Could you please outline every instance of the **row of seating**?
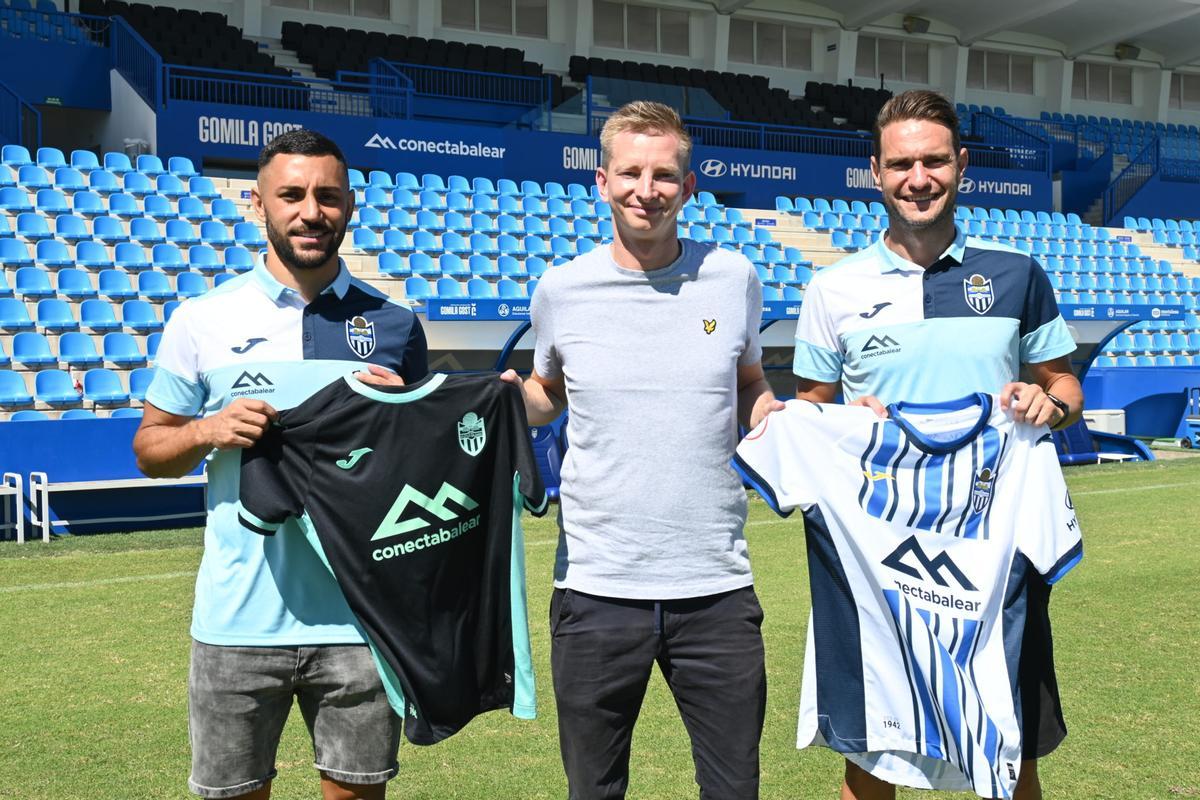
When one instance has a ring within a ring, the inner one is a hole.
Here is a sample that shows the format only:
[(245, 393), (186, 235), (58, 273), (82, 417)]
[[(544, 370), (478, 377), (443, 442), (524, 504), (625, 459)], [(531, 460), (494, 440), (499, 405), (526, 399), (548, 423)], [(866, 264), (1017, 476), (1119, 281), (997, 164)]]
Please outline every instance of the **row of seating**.
[[(69, 331), (57, 336), (56, 346), (51, 346), (51, 339), (42, 333), (26, 331), (17, 333), (12, 337), (11, 352), (7, 354), (0, 346), (0, 366), (7, 368), (15, 366), (34, 371), (50, 368), (86, 368), (95, 366), (110, 365), (120, 368), (133, 368), (147, 365), (156, 353), (146, 353), (139, 345), (138, 338), (126, 332), (111, 332), (103, 334), (99, 349), (91, 335), (77, 331)], [(157, 340), (153, 343), (157, 349)]]
[[(89, 220), (75, 214), (62, 214), (54, 218), (53, 229), (44, 214), (22, 211), (18, 216), (13, 238), (0, 238), (0, 261), (24, 262), (33, 258), (28, 249), (30, 242), (37, 246), (47, 242), (49, 249), (43, 257), (58, 258), (59, 247), (91, 240), (111, 245), (132, 241), (146, 247), (167, 243), (185, 247), (200, 243), (221, 249), (238, 245), (245, 247), (263, 247), (266, 242), (257, 224), (249, 222), (233, 223), (232, 228), (223, 221), (211, 220), (200, 222), (198, 228), (190, 221), (183, 219), (167, 219), (160, 228), (158, 220), (141, 217), (130, 219), (127, 227), (122, 219), (110, 216), (95, 216)], [(7, 228), (7, 223), (0, 223), (0, 228)]]
[(139, 154), (134, 161), (128, 154), (118, 151), (104, 152), (102, 159), (93, 151), (80, 149), (71, 150), (69, 164), (63, 151), (58, 148), (47, 146), (37, 148), (35, 158), (25, 146), (17, 144), (6, 144), (0, 150), (0, 163), (13, 169), (25, 166), (38, 166), (48, 170), (69, 166), (84, 173), (101, 168), (118, 175), (133, 171), (152, 177), (167, 173), (183, 178), (196, 177), (200, 175), (189, 158), (178, 156), (169, 157), (165, 165), (159, 156), (152, 154)]
[[(89, 190), (65, 192), (54, 189), (37, 190), (31, 205), (28, 198), (12, 193), (3, 195), (0, 210), (8, 214), (31, 213), (29, 209), (51, 217), (68, 214), (86, 217), (109, 215), (130, 219), (143, 216), (160, 221), (181, 218), (194, 223), (216, 220), (230, 224), (245, 221), (245, 217), (233, 200), (220, 197), (207, 202), (203, 199), (191, 196), (178, 197), (174, 203), (171, 198), (156, 194), (149, 194), (138, 197), (122, 192), (109, 193), (106, 197)], [(0, 213), (0, 236), (12, 235), (12, 231), (7, 220)]]
[(194, 269), (203, 273), (240, 272), (252, 269), (256, 258), (254, 254), (263, 243), (253, 243), (252, 249), (242, 245), (234, 245), (219, 251), (207, 244), (196, 244), (183, 248), (172, 243), (155, 244), (149, 249), (136, 242), (118, 242), (112, 249), (100, 242), (88, 240), (75, 242), (73, 258), (62, 242), (55, 240), (44, 240), (37, 243), (35, 253), (31, 255), (24, 243), (11, 239), (0, 239), (0, 266), (12, 270), (35, 265), (51, 272), (74, 267), (94, 272), (115, 268), (130, 272), (157, 269), (171, 273)]
[[(153, 302), (188, 298), (202, 294), (211, 288), (203, 273), (187, 270), (169, 273), (153, 269), (132, 273), (113, 268), (100, 271), (94, 284), (89, 273), (78, 268), (65, 268), (55, 273), (53, 285), (47, 272), (36, 268), (25, 267), (17, 270), (11, 289), (5, 276), (0, 273), (0, 297), (17, 297), (27, 301), (56, 298), (77, 303), (87, 299), (102, 297), (110, 301), (117, 302), (140, 297)], [(230, 272), (216, 275), (215, 286), (234, 276)]]
[(71, 303), (55, 298), (47, 298), (39, 301), (35, 307), (37, 319), (31, 316), (25, 301), (13, 298), (0, 298), (0, 331), (7, 333), (31, 331), (38, 327), (48, 331), (61, 332), (83, 329), (96, 333), (124, 330), (128, 332), (145, 334), (161, 331), (164, 324), (180, 301), (168, 301), (162, 304), (161, 318), (155, 304), (143, 299), (129, 299), (115, 305), (106, 300), (96, 298), (79, 301), (77, 318)]
[(1095, 359), (1094, 366), (1102, 368), (1107, 367), (1200, 367), (1200, 356), (1194, 355), (1182, 355), (1176, 356), (1164, 355), (1150, 356), (1142, 355), (1140, 356), (1100, 356)]
[(76, 420), (139, 418), (143, 416), (142, 408), (128, 407), (118, 407), (109, 410), (107, 416), (102, 415), (91, 409), (80, 408), (66, 409), (56, 416), (44, 411), (33, 409), (24, 409), (12, 413), (9, 417), (9, 421), (16, 422), (40, 422), (58, 420), (69, 421)]
[(88, 190), (106, 195), (116, 192), (123, 192), (138, 197), (155, 194), (170, 198), (192, 197), (207, 200), (221, 197), (210, 178), (197, 176), (185, 179), (171, 173), (167, 173), (151, 176), (135, 171), (115, 173), (105, 169), (95, 169), (85, 173), (74, 167), (57, 167), (52, 174), (45, 168), (38, 166), (21, 166), (13, 178), (7, 169), (0, 169), (0, 186), (15, 187), (31, 192), (44, 189), (56, 189), (62, 192)]
[(1056, 288), (1076, 290), (1147, 292), (1177, 292), (1200, 293), (1200, 277), (1189, 278), (1182, 275), (1169, 275), (1163, 276), (1134, 274), (1134, 275), (1099, 273), (1069, 273), (1049, 272), (1050, 277)]
[(153, 375), (152, 368), (142, 368), (129, 373), (129, 387), (123, 382), (119, 372), (105, 368), (93, 368), (86, 371), (78, 383), (68, 370), (46, 369), (32, 374), (34, 385), (31, 392), (22, 374), (11, 370), (0, 369), (0, 407), (11, 409), (32, 406), (36, 404), (58, 409), (83, 408), (85, 404), (103, 407), (129, 404), (131, 400), (142, 402)]

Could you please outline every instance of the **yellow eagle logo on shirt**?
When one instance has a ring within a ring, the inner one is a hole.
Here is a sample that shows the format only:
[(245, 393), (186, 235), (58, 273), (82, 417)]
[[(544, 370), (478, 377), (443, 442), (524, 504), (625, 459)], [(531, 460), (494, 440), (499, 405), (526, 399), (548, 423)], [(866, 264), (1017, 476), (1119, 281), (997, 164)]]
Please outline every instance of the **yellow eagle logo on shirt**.
[(716, 327), (717, 323), (716, 319), (709, 320), (702, 319), (703, 327), (706, 334), (710, 335), (715, 332)]

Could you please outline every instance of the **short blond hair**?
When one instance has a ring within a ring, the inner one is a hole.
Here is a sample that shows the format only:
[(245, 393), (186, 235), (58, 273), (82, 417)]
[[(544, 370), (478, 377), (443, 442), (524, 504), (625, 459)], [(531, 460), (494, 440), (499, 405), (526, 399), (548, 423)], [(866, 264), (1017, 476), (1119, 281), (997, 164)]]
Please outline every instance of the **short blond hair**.
[(627, 132), (661, 135), (675, 135), (679, 140), (678, 159), (682, 168), (686, 171), (691, 159), (692, 141), (678, 113), (671, 107), (661, 103), (650, 101), (633, 101), (623, 106), (607, 119), (600, 134), (602, 167), (607, 167), (611, 160), (613, 142), (619, 134)]

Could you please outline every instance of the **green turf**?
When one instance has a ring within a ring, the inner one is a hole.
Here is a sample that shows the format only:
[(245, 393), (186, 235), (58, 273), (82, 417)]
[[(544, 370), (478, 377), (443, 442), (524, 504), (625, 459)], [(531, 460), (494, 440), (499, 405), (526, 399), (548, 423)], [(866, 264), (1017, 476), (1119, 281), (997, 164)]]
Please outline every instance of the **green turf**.
[[(0, 543), (0, 798), (185, 798), (188, 764), (185, 692), (192, 583), (202, 546), (198, 530), (67, 538), (49, 543)], [(1163, 798), (1200, 796), (1200, 692), (1200, 624), (1196, 610), (1200, 552), (1196, 539), (1200, 458), (1148, 464), (1074, 469), (1067, 473), (1085, 535), (1085, 561), (1055, 589), (1052, 607), (1059, 673), (1071, 734), (1059, 751), (1044, 761), (1041, 770), (1048, 798)], [(500, 713), (485, 715), (446, 743), (430, 748), (402, 747), (402, 775), (391, 787), (397, 798), (564, 798), (549, 674), (546, 619), (553, 551), (553, 522), (541, 519), (527, 523), (529, 588), (540, 714), (535, 722), (520, 722)], [(764, 799), (836, 798), (841, 759), (825, 750), (795, 751), (793, 741), (808, 592), (799, 522), (778, 520), (756, 498), (747, 532), (764, 609), (770, 692), (762, 758)], [(635, 738), (631, 798), (695, 798), (687, 740), (661, 678), (655, 676)], [(279, 751), (276, 798), (315, 797), (311, 752), (299, 714), (294, 714)], [(901, 797), (946, 797), (903, 790)]]

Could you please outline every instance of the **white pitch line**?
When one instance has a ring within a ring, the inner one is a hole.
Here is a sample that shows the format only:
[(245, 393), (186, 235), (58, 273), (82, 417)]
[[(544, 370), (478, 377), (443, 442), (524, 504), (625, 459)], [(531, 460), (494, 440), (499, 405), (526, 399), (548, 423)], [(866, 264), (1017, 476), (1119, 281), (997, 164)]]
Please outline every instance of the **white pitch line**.
[(16, 586), (0, 587), (0, 594), (14, 593), (30, 591), (69, 589), (82, 588), (157, 580), (168, 580), (186, 577), (195, 577), (196, 571), (192, 570), (184, 572), (177, 572), (147, 575), (127, 576), (76, 582), (62, 582), (18, 585)]
[(1156, 485), (1123, 487), (1108, 489), (1090, 490), (1075, 492), (1071, 492), (1072, 498), (1076, 497), (1120, 493), (1137, 492), (1162, 489), (1193, 486), (1196, 484), (1190, 483), (1173, 483)]

